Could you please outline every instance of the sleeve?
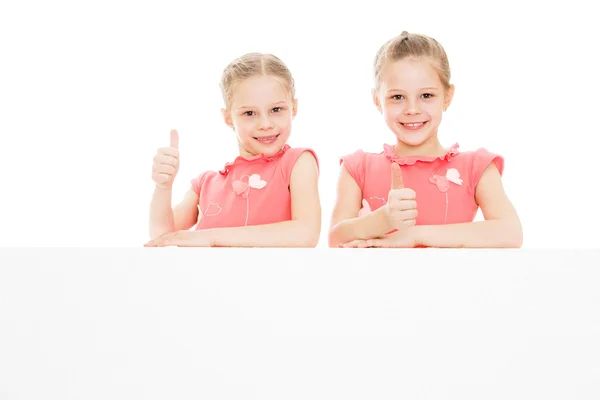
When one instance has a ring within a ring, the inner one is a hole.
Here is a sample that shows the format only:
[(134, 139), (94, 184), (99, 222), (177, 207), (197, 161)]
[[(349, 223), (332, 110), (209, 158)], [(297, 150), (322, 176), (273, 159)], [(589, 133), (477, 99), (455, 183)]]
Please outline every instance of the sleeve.
[(282, 160), (283, 165), (281, 169), (285, 183), (289, 186), (291, 177), (291, 173), (294, 166), (296, 162), (302, 153), (306, 152), (310, 152), (316, 160), (317, 165), (317, 169), (319, 169), (319, 160), (314, 150), (309, 148), (292, 148), (286, 152)]
[(470, 177), (471, 187), (474, 191), (477, 186), (482, 175), (486, 168), (493, 162), (498, 169), (501, 175), (503, 174), (504, 166), (504, 158), (497, 154), (490, 152), (484, 148), (480, 148), (473, 153), (472, 163), (471, 168), (471, 175)]
[(364, 192), (364, 182), (365, 170), (366, 154), (363, 150), (358, 150), (351, 154), (341, 157), (340, 164), (344, 163), (343, 164), (349, 173), (353, 178), (362, 191)]
[(191, 186), (194, 191), (197, 195), (200, 195), (201, 190), (206, 178), (210, 172), (211, 171), (205, 171), (195, 178), (191, 180)]

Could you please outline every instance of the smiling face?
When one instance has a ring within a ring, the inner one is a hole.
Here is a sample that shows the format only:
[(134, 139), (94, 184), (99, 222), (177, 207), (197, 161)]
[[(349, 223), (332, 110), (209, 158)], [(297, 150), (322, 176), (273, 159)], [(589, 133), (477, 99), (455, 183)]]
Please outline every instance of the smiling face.
[(373, 99), (376, 106), (383, 116), (387, 125), (396, 136), (400, 145), (419, 149), (423, 149), (439, 145), (437, 137), (438, 127), (442, 119), (442, 113), (450, 104), (454, 90), (453, 86), (445, 89), (438, 73), (428, 58), (422, 57), (418, 58), (406, 58), (396, 61), (387, 62), (382, 70), (379, 79), (379, 88), (373, 91)]
[(230, 107), (223, 110), (223, 116), (227, 125), (231, 127), (237, 134), (241, 156), (254, 156), (260, 154), (270, 157), (278, 153), (286, 143), (291, 133), (292, 121), (296, 114), (297, 108), (297, 100), (293, 99), (289, 91), (277, 76), (266, 75), (256, 75), (237, 82), (233, 88)]

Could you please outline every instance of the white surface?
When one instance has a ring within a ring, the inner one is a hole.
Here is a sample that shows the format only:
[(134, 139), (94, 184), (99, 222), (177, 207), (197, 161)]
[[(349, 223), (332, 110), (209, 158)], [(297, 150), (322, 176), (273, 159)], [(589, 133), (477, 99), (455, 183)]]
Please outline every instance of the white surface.
[[(440, 141), (447, 147), (459, 141), (462, 151), (485, 147), (506, 158), (505, 188), (522, 216), (525, 248), (600, 247), (598, 235), (591, 234), (600, 223), (597, 192), (599, 63), (596, 50), (600, 29), (592, 1), (561, 2), (505, 1), (489, 4), (455, 1), (294, 2), (261, 1), (181, 2), (104, 1), (100, 3), (60, 1), (3, 1), (0, 5), (0, 171), (0, 246), (139, 246), (148, 240), (148, 208), (152, 191), (151, 164), (156, 148), (167, 145), (171, 127), (180, 131), (181, 167), (174, 186), (176, 202), (189, 187), (189, 181), (205, 169), (218, 169), (233, 158), (237, 149), (233, 133), (222, 123), (218, 83), (222, 69), (236, 56), (252, 51), (274, 52), (290, 66), (297, 84), (299, 105), (290, 144), (313, 147), (320, 157), (323, 224), (326, 230), (334, 202), (339, 157), (360, 148), (379, 152), (383, 142), (394, 141), (371, 101), (371, 64), (380, 45), (403, 30), (428, 34), (442, 42), (449, 56), (457, 94), (440, 127)], [(326, 246), (327, 234), (322, 234), (320, 246)]]
[[(262, 399), (600, 399), (600, 290), (600, 251), (457, 251), (417, 250), (409, 251), (363, 250), (165, 249), (0, 249), (0, 399)], [(205, 261), (213, 256), (222, 266)]]

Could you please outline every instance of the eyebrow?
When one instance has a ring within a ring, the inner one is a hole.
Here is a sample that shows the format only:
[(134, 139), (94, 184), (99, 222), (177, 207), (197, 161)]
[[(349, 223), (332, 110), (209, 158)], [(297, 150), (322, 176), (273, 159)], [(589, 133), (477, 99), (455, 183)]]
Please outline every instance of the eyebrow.
[[(440, 90), (440, 88), (434, 87), (425, 87), (427, 88), (423, 88), (419, 89), (419, 91), (428, 90)], [(393, 92), (397, 91), (400, 92), (406, 91), (402, 89), (389, 89), (388, 88), (387, 93)]]
[[(256, 106), (249, 106), (243, 105), (245, 106), (240, 106), (236, 108), (240, 110), (244, 109), (247, 109), (256, 108)], [(270, 106), (274, 106), (282, 104), (287, 104), (287, 102), (282, 100), (271, 104)]]

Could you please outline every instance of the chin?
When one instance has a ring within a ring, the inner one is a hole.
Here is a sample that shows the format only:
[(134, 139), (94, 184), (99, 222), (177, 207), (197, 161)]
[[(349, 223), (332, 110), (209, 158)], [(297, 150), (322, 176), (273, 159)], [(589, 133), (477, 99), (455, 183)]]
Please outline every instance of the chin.
[(279, 134), (272, 139), (265, 141), (260, 140), (255, 137), (250, 137), (246, 144), (247, 148), (252, 149), (253, 154), (263, 154), (268, 157), (273, 156), (279, 152), (283, 147), (286, 141), (284, 135)]
[(423, 135), (409, 134), (396, 132), (396, 138), (402, 143), (408, 146), (415, 147), (421, 146), (427, 142), (431, 139), (431, 135)]

